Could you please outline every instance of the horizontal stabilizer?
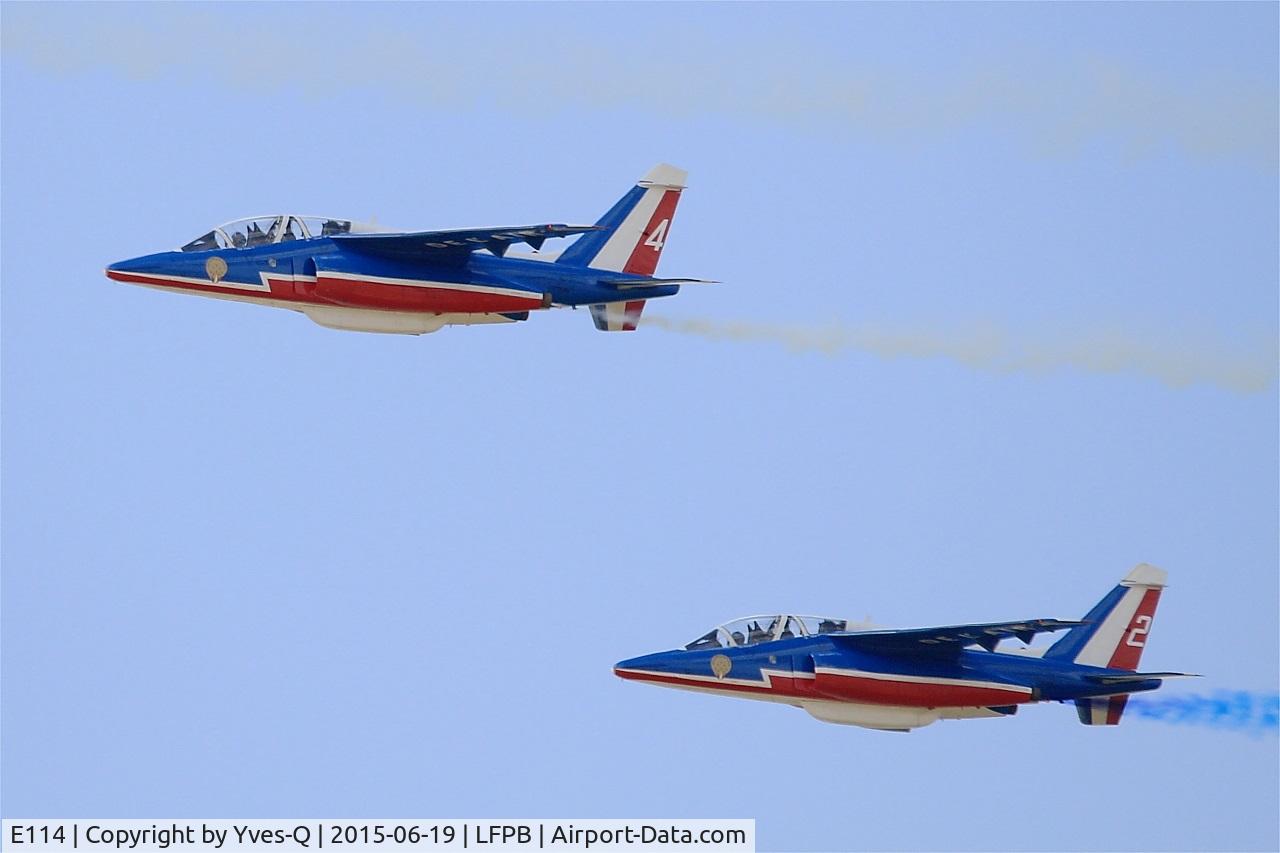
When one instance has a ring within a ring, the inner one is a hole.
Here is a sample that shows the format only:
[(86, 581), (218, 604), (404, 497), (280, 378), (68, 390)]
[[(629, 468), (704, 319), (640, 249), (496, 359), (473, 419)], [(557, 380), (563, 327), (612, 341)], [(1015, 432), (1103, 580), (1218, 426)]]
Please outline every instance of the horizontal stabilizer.
[(1080, 626), (1082, 622), (1053, 619), (1034, 619), (1014, 622), (969, 624), (917, 629), (835, 633), (828, 635), (837, 644), (853, 649), (872, 653), (929, 657), (956, 657), (963, 648), (977, 645), (989, 651), (993, 651), (1000, 640), (1015, 637), (1028, 644), (1036, 634), (1057, 631)]
[(604, 286), (609, 286), (619, 290), (625, 290), (671, 284), (717, 284), (722, 282), (714, 280), (709, 280), (690, 278), (651, 278), (642, 280), (630, 280), (602, 279), (599, 283)]
[(1197, 674), (1174, 672), (1136, 672), (1132, 673), (1115, 674), (1085, 675), (1085, 679), (1106, 685), (1110, 685), (1143, 682), (1148, 680), (1187, 677), (1202, 677)]

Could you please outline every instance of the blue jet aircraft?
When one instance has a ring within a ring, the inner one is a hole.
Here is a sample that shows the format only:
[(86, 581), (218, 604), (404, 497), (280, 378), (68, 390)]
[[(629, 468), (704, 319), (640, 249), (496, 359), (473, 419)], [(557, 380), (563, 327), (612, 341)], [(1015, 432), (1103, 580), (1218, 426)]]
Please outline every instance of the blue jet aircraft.
[[(1159, 688), (1164, 678), (1186, 676), (1183, 672), (1136, 672), (1167, 573), (1144, 563), (1133, 570), (1080, 621), (1045, 619), (900, 630), (872, 630), (837, 619), (783, 615), (749, 617), (718, 627), (681, 648), (621, 661), (613, 670), (620, 677), (664, 686), (796, 705), (822, 721), (904, 732), (940, 720), (1013, 716), (1018, 705), (1043, 701), (1074, 701), (1081, 722), (1087, 725), (1118, 725), (1129, 694)], [(1067, 633), (1047, 649), (1023, 648), (997, 652), (999, 641), (1014, 636), (1028, 645), (1036, 634), (1067, 629)]]
[[(376, 227), (338, 218), (280, 215), (239, 220), (217, 227), (178, 249), (110, 264), (105, 275), (120, 282), (292, 309), (331, 329), (422, 335), (448, 325), (515, 322), (527, 319), (530, 312), (558, 306), (588, 306), (597, 329), (604, 331), (634, 331), (647, 300), (677, 294), (681, 284), (700, 280), (654, 277), (688, 173), (662, 163), (651, 170), (593, 226), (542, 225), (413, 232), (380, 232)], [(505, 256), (511, 244), (526, 243), (538, 251), (546, 239), (582, 235), (553, 261)]]

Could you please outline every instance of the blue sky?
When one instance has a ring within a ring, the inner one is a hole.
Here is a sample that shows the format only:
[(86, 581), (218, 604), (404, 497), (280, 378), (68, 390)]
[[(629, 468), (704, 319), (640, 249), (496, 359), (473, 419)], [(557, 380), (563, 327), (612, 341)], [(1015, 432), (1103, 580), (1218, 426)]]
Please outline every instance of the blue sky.
[[(1165, 691), (1277, 690), (1277, 105), (1275, 4), (977, 5), (5, 5), (3, 21), (3, 781), (6, 816), (754, 816), (762, 849), (1276, 849), (1277, 740), (1135, 718), (1113, 731), (1079, 726), (1070, 707), (1030, 706), (1014, 719), (943, 723), (903, 736), (820, 724), (796, 709), (647, 688), (613, 678), (613, 661), (679, 644), (733, 616), (772, 610), (826, 613), (900, 626), (1081, 614), (1137, 561), (1155, 562), (1171, 575), (1144, 664), (1207, 674)], [(102, 278), (105, 263), (178, 244), (229, 218), (279, 209), (341, 215), (412, 227), (593, 220), (658, 160), (691, 171), (660, 271), (724, 280), (649, 308), (675, 321), (755, 324), (766, 331), (737, 342), (647, 328), (633, 335), (599, 335), (583, 311), (409, 339), (331, 332), (290, 313), (125, 287)], [(771, 328), (885, 330), (916, 342), (995, 340), (996, 359), (895, 356), (860, 345), (829, 354), (777, 344)], [(1063, 363), (1092, 346), (1109, 350), (1104, 364)]]

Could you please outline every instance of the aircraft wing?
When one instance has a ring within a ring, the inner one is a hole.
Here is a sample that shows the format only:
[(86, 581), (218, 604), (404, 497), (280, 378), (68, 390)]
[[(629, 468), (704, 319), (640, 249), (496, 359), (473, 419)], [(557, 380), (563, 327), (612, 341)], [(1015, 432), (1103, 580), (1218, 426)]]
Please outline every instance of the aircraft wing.
[(570, 236), (601, 229), (598, 225), (585, 226), (554, 224), (539, 225), (380, 234), (343, 234), (330, 237), (341, 246), (371, 254), (441, 263), (461, 263), (472, 251), (487, 249), (501, 257), (511, 244), (526, 243), (538, 250), (547, 238)]
[(964, 647), (978, 645), (989, 651), (993, 651), (1000, 640), (1015, 637), (1026, 643), (1031, 641), (1035, 634), (1067, 629), (1086, 624), (1082, 622), (1053, 619), (1035, 619), (1015, 622), (968, 624), (928, 628), (827, 634), (838, 645), (854, 650), (880, 654), (928, 657), (955, 657)]

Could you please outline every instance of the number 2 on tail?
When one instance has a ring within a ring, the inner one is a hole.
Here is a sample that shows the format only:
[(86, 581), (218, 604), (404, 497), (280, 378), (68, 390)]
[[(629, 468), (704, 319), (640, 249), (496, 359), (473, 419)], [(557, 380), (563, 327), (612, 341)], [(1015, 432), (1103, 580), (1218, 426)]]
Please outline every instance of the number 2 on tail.
[(1152, 618), (1150, 615), (1138, 615), (1134, 621), (1133, 626), (1130, 630), (1126, 641), (1126, 645), (1140, 648), (1145, 646), (1145, 639), (1150, 629)]

